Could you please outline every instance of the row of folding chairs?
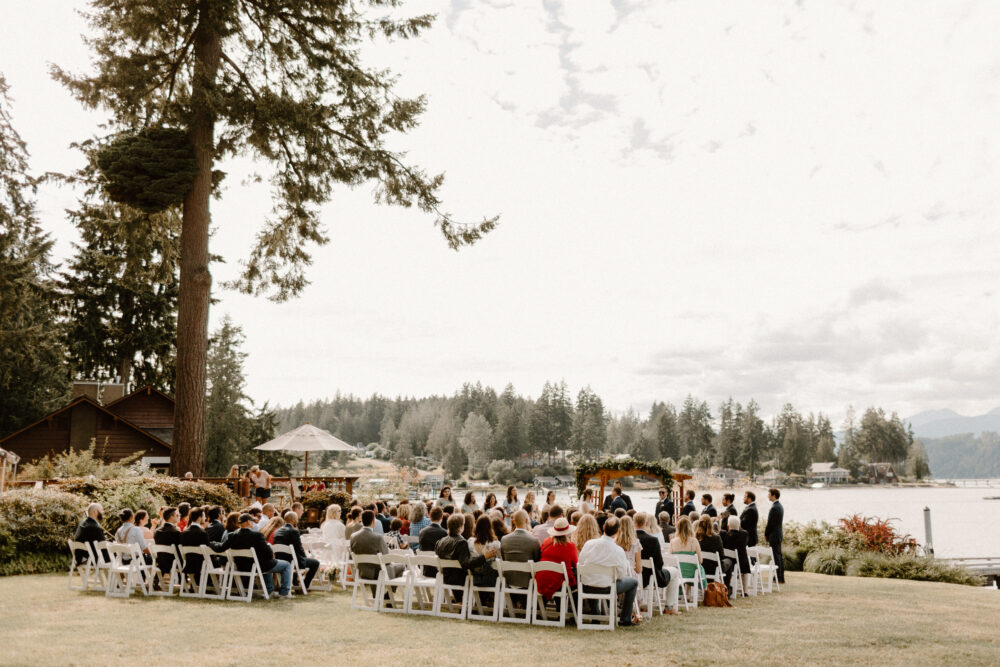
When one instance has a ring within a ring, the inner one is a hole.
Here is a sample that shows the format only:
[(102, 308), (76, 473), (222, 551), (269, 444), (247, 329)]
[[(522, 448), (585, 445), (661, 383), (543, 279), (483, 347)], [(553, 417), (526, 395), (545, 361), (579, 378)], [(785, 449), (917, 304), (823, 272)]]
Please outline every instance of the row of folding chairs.
[[(147, 563), (137, 544), (121, 544), (113, 542), (85, 543), (68, 540), (71, 557), (68, 581), (69, 590), (87, 591), (92, 588), (104, 592), (107, 597), (129, 598), (136, 591), (148, 596), (172, 596), (176, 588), (178, 596), (208, 599), (251, 601), (255, 592), (268, 599), (265, 576), (272, 576), (263, 572), (253, 549), (231, 550), (219, 554), (207, 546), (181, 546), (149, 545), (151, 562)], [(294, 582), (298, 581), (302, 593), (306, 594), (305, 580), (291, 546), (273, 545), (274, 554), (284, 554), (290, 556)], [(192, 556), (200, 556), (201, 566), (196, 573), (184, 573), (185, 562)], [(158, 565), (158, 555), (173, 555), (171, 566), (168, 572), (162, 572)], [(87, 554), (84, 560), (77, 562), (77, 553)]]
[[(780, 592), (773, 552), (770, 546), (747, 547), (750, 570), (746, 573), (741, 572), (737, 550), (724, 549), (723, 556), (733, 560), (732, 583), (734, 597), (743, 597), (773, 592), (775, 589)], [(710, 581), (724, 583), (723, 573), (718, 554), (711, 552), (702, 552), (702, 560), (716, 563), (712, 574), (701, 575), (697, 556), (689, 554), (671, 554), (665, 546), (662, 553), (665, 565), (676, 567), (682, 572), (681, 564), (687, 564), (694, 574), (688, 577), (680, 576), (678, 596), (687, 610), (697, 605)], [(748, 575), (745, 582), (743, 574)]]

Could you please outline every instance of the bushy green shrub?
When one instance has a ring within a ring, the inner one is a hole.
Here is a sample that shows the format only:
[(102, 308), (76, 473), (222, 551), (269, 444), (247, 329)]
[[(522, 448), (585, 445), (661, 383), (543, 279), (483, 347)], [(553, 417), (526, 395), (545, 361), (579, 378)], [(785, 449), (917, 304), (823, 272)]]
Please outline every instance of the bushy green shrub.
[(105, 487), (96, 493), (93, 499), (101, 504), (105, 512), (104, 528), (114, 534), (121, 525), (119, 514), (121, 510), (127, 508), (133, 511), (145, 510), (151, 518), (158, 515), (159, 508), (168, 504), (163, 497), (153, 492), (146, 486), (135, 484), (120, 484)]
[(16, 544), (10, 533), (4, 528), (0, 527), (0, 563), (4, 562), (13, 557), (16, 551)]
[(802, 571), (803, 567), (804, 561), (809, 552), (806, 548), (792, 544), (790, 545), (783, 545), (782, 552), (784, 567), (785, 571)]
[(487, 468), (487, 474), (490, 482), (497, 484), (512, 484), (518, 477), (518, 472), (516, 464), (510, 460), (498, 459), (491, 462)]
[(339, 491), (327, 490), (321, 490), (319, 491), (311, 491), (303, 493), (298, 499), (303, 505), (306, 511), (306, 519), (304, 519), (304, 525), (308, 525), (308, 512), (312, 509), (317, 511), (318, 517), (317, 523), (321, 523), (325, 518), (325, 512), (327, 507), (332, 504), (340, 505), (342, 511), (341, 514), (342, 521), (346, 516), (347, 510), (350, 505), (351, 497), (347, 494)]
[(56, 479), (93, 476), (99, 479), (118, 478), (136, 476), (144, 470), (148, 473), (148, 469), (136, 462), (143, 454), (138, 453), (115, 462), (105, 462), (101, 451), (107, 444), (107, 438), (99, 445), (96, 438), (91, 438), (89, 447), (84, 450), (70, 450), (42, 457), (30, 463), (23, 465), (17, 477), (22, 480), (35, 480)]
[[(175, 506), (181, 502), (187, 502), (194, 506), (209, 505), (219, 505), (231, 511), (239, 508), (241, 504), (238, 497), (224, 485), (205, 482), (185, 480), (157, 475), (151, 475), (142, 477), (104, 480), (91, 478), (73, 478), (59, 483), (63, 490), (80, 495), (103, 504), (106, 514), (111, 515), (124, 507), (137, 508), (127, 505), (104, 504), (103, 499), (110, 498), (122, 498), (124, 502), (134, 502), (152, 497), (152, 501), (171, 506)], [(157, 504), (153, 512), (160, 506)], [(145, 504), (141, 506), (148, 509)]]
[(43, 552), (68, 553), (67, 540), (72, 538), (78, 524), (83, 519), (87, 501), (80, 496), (51, 488), (39, 489), (14, 489), (0, 496), (0, 531), (6, 532), (14, 542), (18, 553)]
[(807, 572), (841, 576), (845, 574), (850, 554), (846, 549), (835, 547), (829, 547), (809, 552), (803, 563), (803, 570)]
[(69, 566), (70, 558), (68, 551), (66, 553), (56, 552), (18, 552), (8, 559), (0, 559), (0, 576), (9, 576), (52, 573), (57, 572), (66, 572)]
[(907, 579), (979, 586), (983, 585), (982, 579), (961, 568), (948, 565), (930, 558), (919, 557), (911, 554), (891, 556), (878, 552), (866, 552), (857, 555), (848, 562), (846, 573), (850, 576)]

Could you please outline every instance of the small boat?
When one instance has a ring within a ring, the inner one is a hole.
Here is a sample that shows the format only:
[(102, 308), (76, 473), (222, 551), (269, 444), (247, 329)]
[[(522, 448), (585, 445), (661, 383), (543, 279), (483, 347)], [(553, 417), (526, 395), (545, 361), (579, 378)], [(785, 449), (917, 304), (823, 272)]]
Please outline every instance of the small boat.
[(810, 485), (810, 487), (814, 489), (818, 489), (825, 488), (826, 484), (822, 482), (816, 482)]

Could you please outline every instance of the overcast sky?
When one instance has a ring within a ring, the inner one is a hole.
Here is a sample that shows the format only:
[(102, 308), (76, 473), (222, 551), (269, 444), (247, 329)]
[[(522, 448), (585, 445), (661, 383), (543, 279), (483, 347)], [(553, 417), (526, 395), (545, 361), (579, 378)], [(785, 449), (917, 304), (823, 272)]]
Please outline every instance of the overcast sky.
[[(310, 286), (299, 299), (281, 305), (216, 289), (212, 327), (227, 313), (245, 330), (249, 391), (255, 400), (285, 405), (344, 392), (420, 395), (450, 393), (470, 379), (536, 396), (547, 379), (564, 379), (574, 393), (587, 383), (616, 411), (693, 394), (710, 402), (756, 398), (768, 414), (790, 400), (803, 411), (823, 410), (839, 421), (847, 405), (881, 405), (904, 415), (943, 406), (974, 415), (1000, 405), (1000, 310), (998, 305), (1000, 218), (1000, 2), (770, 2), (720, 3), (611, 0), (477, 2), (411, 1), (408, 10), (437, 12), (436, 26), (418, 40), (369, 50), (370, 62), (397, 70), (402, 94), (426, 93), (429, 103), (421, 128), (393, 143), (430, 171), (446, 171), (445, 208), (464, 220), (501, 213), (501, 226), (476, 246), (455, 254), (421, 212), (375, 206), (369, 189), (339, 190), (322, 215), (332, 241), (316, 251)], [(15, 96), (14, 115), (37, 172), (70, 170), (79, 162), (68, 144), (98, 131), (101, 114), (87, 113), (47, 75), (47, 62), (84, 72), (90, 57), (79, 37), (87, 28), (68, 0), (4, 0), (0, 34), (0, 63)], [(247, 164), (231, 164), (222, 201), (214, 203), (212, 250), (228, 260), (214, 268), (215, 283), (234, 277), (269, 206), (268, 188), (240, 186)], [(57, 239), (57, 259), (67, 258), (76, 235), (61, 211), (74, 202), (72, 191), (47, 186), (38, 193), (42, 220)]]

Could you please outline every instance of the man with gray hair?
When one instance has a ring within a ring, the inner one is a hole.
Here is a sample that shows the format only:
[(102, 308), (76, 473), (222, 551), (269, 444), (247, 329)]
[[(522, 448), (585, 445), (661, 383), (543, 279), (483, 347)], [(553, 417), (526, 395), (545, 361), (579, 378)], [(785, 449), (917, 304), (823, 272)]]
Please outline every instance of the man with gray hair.
[[(80, 524), (75, 532), (73, 540), (77, 542), (85, 543), (93, 543), (92, 548), (96, 554), (96, 544), (106, 540), (105, 534), (100, 522), (103, 521), (103, 507), (98, 503), (94, 502), (87, 507), (86, 516)], [(79, 564), (85, 561), (89, 555), (85, 552), (81, 551), (77, 551), (75, 555), (76, 562)]]
[[(529, 518), (527, 513), (522, 509), (515, 512), (512, 517), (513, 530), (501, 538), (501, 552), (503, 561), (522, 562), (532, 561), (538, 562), (541, 560), (539, 540), (528, 530)], [(514, 572), (504, 575), (509, 585), (525, 589), (530, 583), (531, 575), (527, 573)]]
[(664, 545), (669, 545), (670, 540), (676, 529), (672, 524), (672, 515), (665, 511), (661, 511), (658, 517), (660, 531), (657, 536)]
[[(728, 529), (720, 534), (724, 549), (736, 551), (743, 585), (745, 591), (749, 583), (750, 565), (747, 550), (749, 539), (747, 531), (742, 529), (740, 518), (734, 515), (725, 515)], [(731, 574), (735, 568), (729, 568), (728, 580), (727, 584), (732, 595), (732, 579)]]

